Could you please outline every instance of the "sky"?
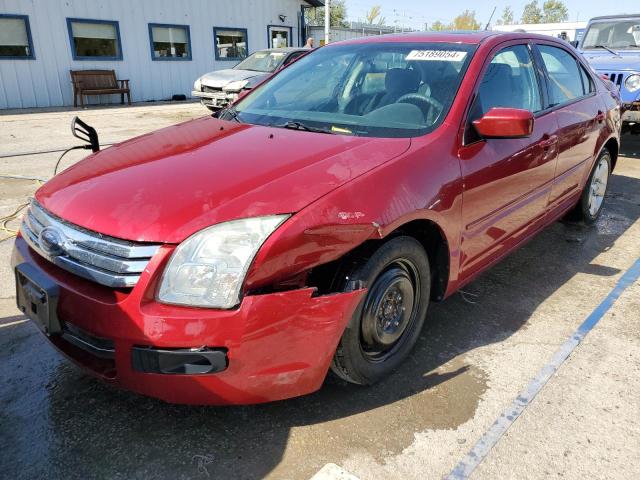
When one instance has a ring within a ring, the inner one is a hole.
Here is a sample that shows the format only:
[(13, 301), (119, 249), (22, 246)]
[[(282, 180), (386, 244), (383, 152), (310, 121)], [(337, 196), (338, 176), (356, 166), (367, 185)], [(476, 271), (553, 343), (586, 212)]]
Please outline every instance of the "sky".
[[(497, 8), (492, 23), (501, 16), (502, 11), (505, 6), (511, 6), (514, 12), (516, 21), (520, 18), (524, 5), (529, 2), (525, 0), (500, 0), (490, 1), (468, 0), (346, 0), (348, 20), (355, 21), (364, 18), (365, 12), (375, 5), (380, 5), (387, 25), (395, 25), (409, 27), (416, 29), (424, 29), (425, 23), (431, 24), (437, 20), (447, 24), (455, 17), (466, 9), (475, 10), (477, 18), (484, 26), (488, 20), (495, 5)], [(569, 21), (586, 21), (591, 17), (604, 15), (624, 13), (640, 13), (640, 0), (563, 0), (569, 11)], [(545, 1), (539, 0), (539, 6)]]

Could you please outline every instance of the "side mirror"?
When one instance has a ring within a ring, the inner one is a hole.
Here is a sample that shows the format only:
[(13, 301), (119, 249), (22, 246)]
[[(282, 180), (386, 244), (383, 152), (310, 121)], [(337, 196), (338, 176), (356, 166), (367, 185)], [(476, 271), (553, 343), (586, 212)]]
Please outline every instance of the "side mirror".
[(530, 136), (533, 132), (534, 118), (532, 113), (527, 110), (511, 108), (491, 108), (484, 116), (472, 122), (478, 133), (484, 138), (521, 138)]
[(71, 125), (71, 129), (73, 136), (89, 144), (90, 148), (94, 153), (100, 150), (99, 139), (96, 130), (82, 121), (76, 116), (72, 120)]

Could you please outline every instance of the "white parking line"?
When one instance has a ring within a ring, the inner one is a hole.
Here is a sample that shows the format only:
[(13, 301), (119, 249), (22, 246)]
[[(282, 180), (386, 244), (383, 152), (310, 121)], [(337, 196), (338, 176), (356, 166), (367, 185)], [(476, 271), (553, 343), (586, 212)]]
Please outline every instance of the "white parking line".
[(357, 477), (349, 473), (337, 465), (332, 463), (328, 463), (309, 480), (359, 480)]
[(554, 355), (550, 362), (546, 364), (530, 382), (525, 390), (519, 394), (509, 407), (496, 420), (490, 428), (465, 456), (445, 478), (449, 480), (466, 480), (486, 457), (503, 435), (524, 411), (552, 376), (567, 359), (578, 345), (607, 312), (624, 291), (628, 287), (640, 278), (640, 259), (638, 259), (622, 276), (612, 291), (586, 319)]
[(2, 324), (0, 324), (0, 328), (8, 327), (28, 322), (28, 319), (22, 319), (24, 320), (20, 320)]

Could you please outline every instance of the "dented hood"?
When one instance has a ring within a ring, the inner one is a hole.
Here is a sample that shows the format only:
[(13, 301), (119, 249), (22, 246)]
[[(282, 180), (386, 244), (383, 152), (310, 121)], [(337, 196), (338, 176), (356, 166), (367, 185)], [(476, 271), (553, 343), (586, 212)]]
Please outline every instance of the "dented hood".
[(411, 139), (384, 139), (322, 134), (228, 122), (209, 117), (205, 117), (161, 130), (121, 143), (90, 156), (53, 178), (36, 192), (36, 198), (46, 209), (69, 222), (106, 235), (137, 241), (178, 243), (195, 232), (213, 224), (244, 217), (297, 212), (330, 191), (407, 150)]

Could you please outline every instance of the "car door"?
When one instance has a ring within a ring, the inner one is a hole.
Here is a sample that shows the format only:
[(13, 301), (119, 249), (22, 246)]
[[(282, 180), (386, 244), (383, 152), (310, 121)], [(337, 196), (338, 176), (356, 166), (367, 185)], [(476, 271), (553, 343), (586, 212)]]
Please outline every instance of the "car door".
[[(529, 44), (512, 44), (498, 49), (488, 60), (476, 89), (476, 94), (467, 116), (463, 145), (459, 151), (463, 182), (462, 230), (460, 269), (463, 278), (474, 274), (523, 239), (543, 221), (556, 166), (557, 146), (557, 124), (554, 113), (545, 110), (546, 93), (541, 82), (541, 73), (533, 59), (533, 53)], [(482, 139), (471, 124), (494, 107), (508, 107), (528, 110), (535, 114), (533, 134), (526, 138), (500, 138)]]
[(564, 202), (571, 202), (580, 191), (594, 155), (601, 125), (606, 117), (601, 104), (597, 96), (592, 78), (580, 61), (568, 50), (559, 45), (537, 42), (536, 48), (540, 55), (540, 60), (545, 72), (545, 80), (548, 86), (550, 106), (555, 112), (558, 124), (558, 136), (559, 140), (557, 168), (550, 198), (550, 208), (561, 206)]

